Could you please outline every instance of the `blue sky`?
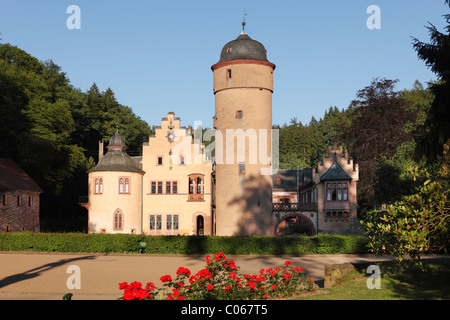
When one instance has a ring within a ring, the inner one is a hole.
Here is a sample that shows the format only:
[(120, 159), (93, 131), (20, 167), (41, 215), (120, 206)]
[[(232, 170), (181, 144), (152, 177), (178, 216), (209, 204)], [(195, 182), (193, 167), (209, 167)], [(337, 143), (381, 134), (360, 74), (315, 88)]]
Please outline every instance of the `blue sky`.
[[(264, 44), (268, 53), (268, 59), (277, 65), (274, 75), (273, 123), (282, 125), (294, 117), (306, 124), (314, 117), (318, 120), (331, 105), (346, 109), (359, 90), (370, 84), (373, 78), (399, 79), (397, 90), (410, 89), (416, 79), (424, 83), (437, 78), (417, 56), (412, 47), (411, 35), (428, 43), (429, 37), (425, 26), (429, 20), (442, 32), (444, 25), (443, 15), (449, 11), (443, 0), (387, 0), (253, 1), (174, 1), (151, 1), (137, 0), (117, 1), (95, 0), (0, 0), (0, 30), (3, 43), (15, 45), (41, 60), (51, 59), (65, 71), (73, 86), (85, 92), (95, 81), (102, 92), (109, 87), (114, 91), (119, 102), (132, 108), (135, 114), (152, 125), (158, 125), (167, 112), (174, 111), (184, 125), (193, 125), (194, 121), (202, 121), (204, 127), (211, 127), (214, 112), (213, 75), (210, 67), (218, 61), (222, 47), (240, 34), (244, 9), (246, 9), (246, 34)], [(67, 29), (66, 22), (70, 15), (66, 11), (69, 5), (78, 5), (81, 11), (81, 29)], [(365, 22), (372, 14), (365, 12), (370, 5), (378, 5), (381, 13), (381, 29), (368, 29)]]

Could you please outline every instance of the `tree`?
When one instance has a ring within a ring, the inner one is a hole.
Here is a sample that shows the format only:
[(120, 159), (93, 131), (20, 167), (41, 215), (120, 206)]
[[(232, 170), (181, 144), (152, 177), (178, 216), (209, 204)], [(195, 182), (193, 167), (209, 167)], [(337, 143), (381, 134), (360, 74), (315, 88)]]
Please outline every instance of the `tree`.
[(389, 158), (395, 155), (398, 147), (403, 143), (412, 139), (411, 135), (404, 130), (405, 124), (415, 120), (414, 113), (407, 111), (411, 103), (401, 98), (400, 93), (394, 90), (397, 80), (373, 79), (371, 85), (357, 92), (357, 99), (350, 104), (350, 113), (351, 123), (340, 131), (338, 140), (344, 142), (348, 149), (350, 155), (359, 166), (358, 203), (362, 210), (359, 215), (364, 215), (365, 211), (374, 205), (374, 191), (373, 187), (377, 180), (377, 167), (384, 157)]
[(410, 103), (407, 111), (414, 115), (414, 119), (406, 121), (404, 128), (406, 133), (411, 135), (412, 139), (404, 142), (398, 147), (395, 154), (391, 157), (382, 156), (380, 161), (376, 169), (376, 180), (373, 185), (374, 195), (373, 201), (377, 204), (391, 204), (396, 201), (400, 200), (402, 196), (412, 194), (420, 181), (414, 181), (413, 176), (409, 173), (408, 168), (410, 167), (423, 165), (423, 163), (416, 161), (415, 156), (416, 144), (414, 139), (422, 134), (427, 113), (433, 100), (433, 95), (429, 88), (424, 88), (420, 82), (416, 80), (412, 89), (402, 91), (399, 96)]
[(327, 146), (335, 141), (338, 132), (349, 124), (348, 111), (340, 110), (336, 107), (331, 107), (325, 113), (324, 117), (318, 121), (313, 117), (308, 125), (304, 125), (295, 118), (292, 118), (289, 125), (285, 124), (281, 127), (278, 125), (274, 126), (275, 129), (279, 129), (279, 139), (280, 167), (285, 169), (296, 168), (315, 167), (322, 158), (323, 152), (327, 150)]
[[(450, 136), (450, 96), (450, 14), (443, 15), (448, 24), (445, 28), (447, 34), (439, 32), (435, 26), (430, 23), (427, 27), (430, 35), (430, 43), (421, 42), (417, 38), (413, 38), (413, 46), (420, 59), (424, 60), (426, 65), (439, 77), (439, 81), (431, 85), (431, 90), (434, 95), (434, 100), (428, 113), (425, 123), (425, 130), (420, 136), (416, 138), (417, 146), (416, 156), (419, 158), (425, 158), (429, 163), (434, 161), (438, 155), (442, 154), (443, 145)], [(445, 1), (450, 7), (450, 0)]]
[(399, 201), (395, 203), (385, 211), (374, 211), (367, 215), (363, 223), (369, 235), (371, 251), (378, 254), (388, 254), (395, 255), (399, 264), (405, 259), (420, 263), (420, 256), (424, 254), (447, 252), (450, 239), (450, 212), (448, 180), (450, 176), (449, 168), (450, 164), (450, 138), (445, 145), (443, 155), (440, 159), (440, 168), (436, 174), (431, 173), (427, 170), (416, 167), (410, 169), (412, 175), (416, 178), (422, 177), (427, 180), (417, 188), (416, 193), (405, 196)]
[[(0, 156), (14, 159), (44, 191), (41, 197), (41, 230), (50, 231), (82, 231), (83, 227), (78, 227), (77, 213), (85, 219), (86, 214), (78, 204), (78, 196), (87, 194), (87, 177), (86, 170), (92, 167), (98, 158), (98, 140), (108, 140), (115, 132), (117, 125), (126, 140), (130, 152), (136, 155), (140, 153), (142, 144), (151, 132), (148, 124), (133, 113), (131, 108), (124, 106), (117, 102), (112, 89), (108, 88), (105, 92), (101, 92), (95, 83), (86, 93), (74, 88), (61, 68), (50, 60), (42, 62), (19, 48), (6, 44), (0, 44), (0, 109), (2, 113), (0, 120)], [(48, 223), (56, 219), (63, 224)]]

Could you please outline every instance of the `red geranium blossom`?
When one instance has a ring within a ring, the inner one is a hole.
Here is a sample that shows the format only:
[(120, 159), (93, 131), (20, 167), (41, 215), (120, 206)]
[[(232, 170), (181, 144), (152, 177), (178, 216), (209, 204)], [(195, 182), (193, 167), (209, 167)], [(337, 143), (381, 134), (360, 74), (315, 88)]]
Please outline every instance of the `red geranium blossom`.
[(176, 273), (177, 275), (186, 274), (184, 275), (189, 276), (191, 275), (191, 271), (187, 268), (181, 267), (179, 267)]
[(170, 275), (166, 275), (164, 276), (163, 276), (159, 279), (163, 282), (168, 282), (172, 281), (172, 280)]
[(150, 291), (154, 290), (155, 288), (155, 286), (152, 282), (148, 282), (146, 285), (146, 289)]

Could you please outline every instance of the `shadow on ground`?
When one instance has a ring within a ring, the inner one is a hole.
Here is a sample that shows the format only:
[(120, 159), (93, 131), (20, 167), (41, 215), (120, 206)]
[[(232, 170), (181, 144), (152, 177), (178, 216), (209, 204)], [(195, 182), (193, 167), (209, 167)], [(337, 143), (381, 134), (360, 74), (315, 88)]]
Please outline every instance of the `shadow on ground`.
[(15, 274), (4, 278), (0, 280), (0, 288), (6, 287), (6, 286), (23, 281), (34, 278), (39, 276), (43, 273), (53, 268), (79, 260), (86, 260), (95, 259), (95, 256), (85, 256), (69, 259), (62, 259), (56, 262), (49, 263), (29, 270), (24, 272)]

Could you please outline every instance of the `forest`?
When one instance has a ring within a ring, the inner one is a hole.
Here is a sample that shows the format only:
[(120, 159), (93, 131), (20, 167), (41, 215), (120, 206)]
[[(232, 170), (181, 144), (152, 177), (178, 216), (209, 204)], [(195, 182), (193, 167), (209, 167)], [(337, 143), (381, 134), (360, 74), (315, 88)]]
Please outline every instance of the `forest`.
[(118, 129), (126, 140), (129, 155), (140, 155), (142, 143), (148, 140), (151, 128), (147, 123), (134, 114), (131, 108), (121, 104), (116, 100), (113, 90), (109, 88), (102, 93), (94, 82), (87, 92), (82, 92), (73, 86), (65, 73), (51, 60), (43, 62), (11, 44), (0, 44), (0, 108), (2, 115), (0, 119), (0, 158), (13, 158), (44, 191), (41, 195), (41, 231), (85, 231), (87, 227), (87, 213), (79, 205), (79, 197), (87, 195), (87, 171), (97, 163), (99, 148), (97, 143), (101, 140), (107, 141)]
[[(87, 170), (95, 165), (98, 158), (98, 141), (107, 140), (118, 130), (125, 138), (129, 155), (140, 155), (143, 144), (155, 128), (133, 113), (132, 108), (118, 102), (111, 87), (101, 93), (95, 82), (86, 93), (74, 87), (60, 66), (51, 61), (40, 61), (26, 52), (10, 44), (0, 44), (0, 158), (13, 158), (36, 182), (45, 191), (41, 196), (41, 230), (45, 232), (68, 231), (87, 231), (87, 212), (79, 206), (79, 197), (87, 195)], [(425, 168), (433, 176), (444, 166), (448, 169), (447, 142), (450, 137), (450, 17), (445, 15), (448, 23), (445, 35), (429, 24), (430, 44), (413, 38), (412, 47), (424, 64), (436, 74), (438, 81), (424, 84), (416, 81), (410, 89), (396, 91), (397, 79), (374, 78), (372, 82), (355, 93), (355, 98), (349, 106), (341, 107), (331, 106), (320, 119), (312, 118), (309, 123), (303, 124), (293, 117), (288, 124), (274, 125), (280, 135), (280, 168), (304, 168), (317, 166), (328, 146), (335, 141), (342, 144), (359, 166), (360, 176), (358, 191), (359, 214), (362, 219), (372, 208), (385, 204), (391, 204), (414, 192), (423, 181), (411, 172), (411, 168)], [(448, 177), (442, 180), (448, 194)]]

